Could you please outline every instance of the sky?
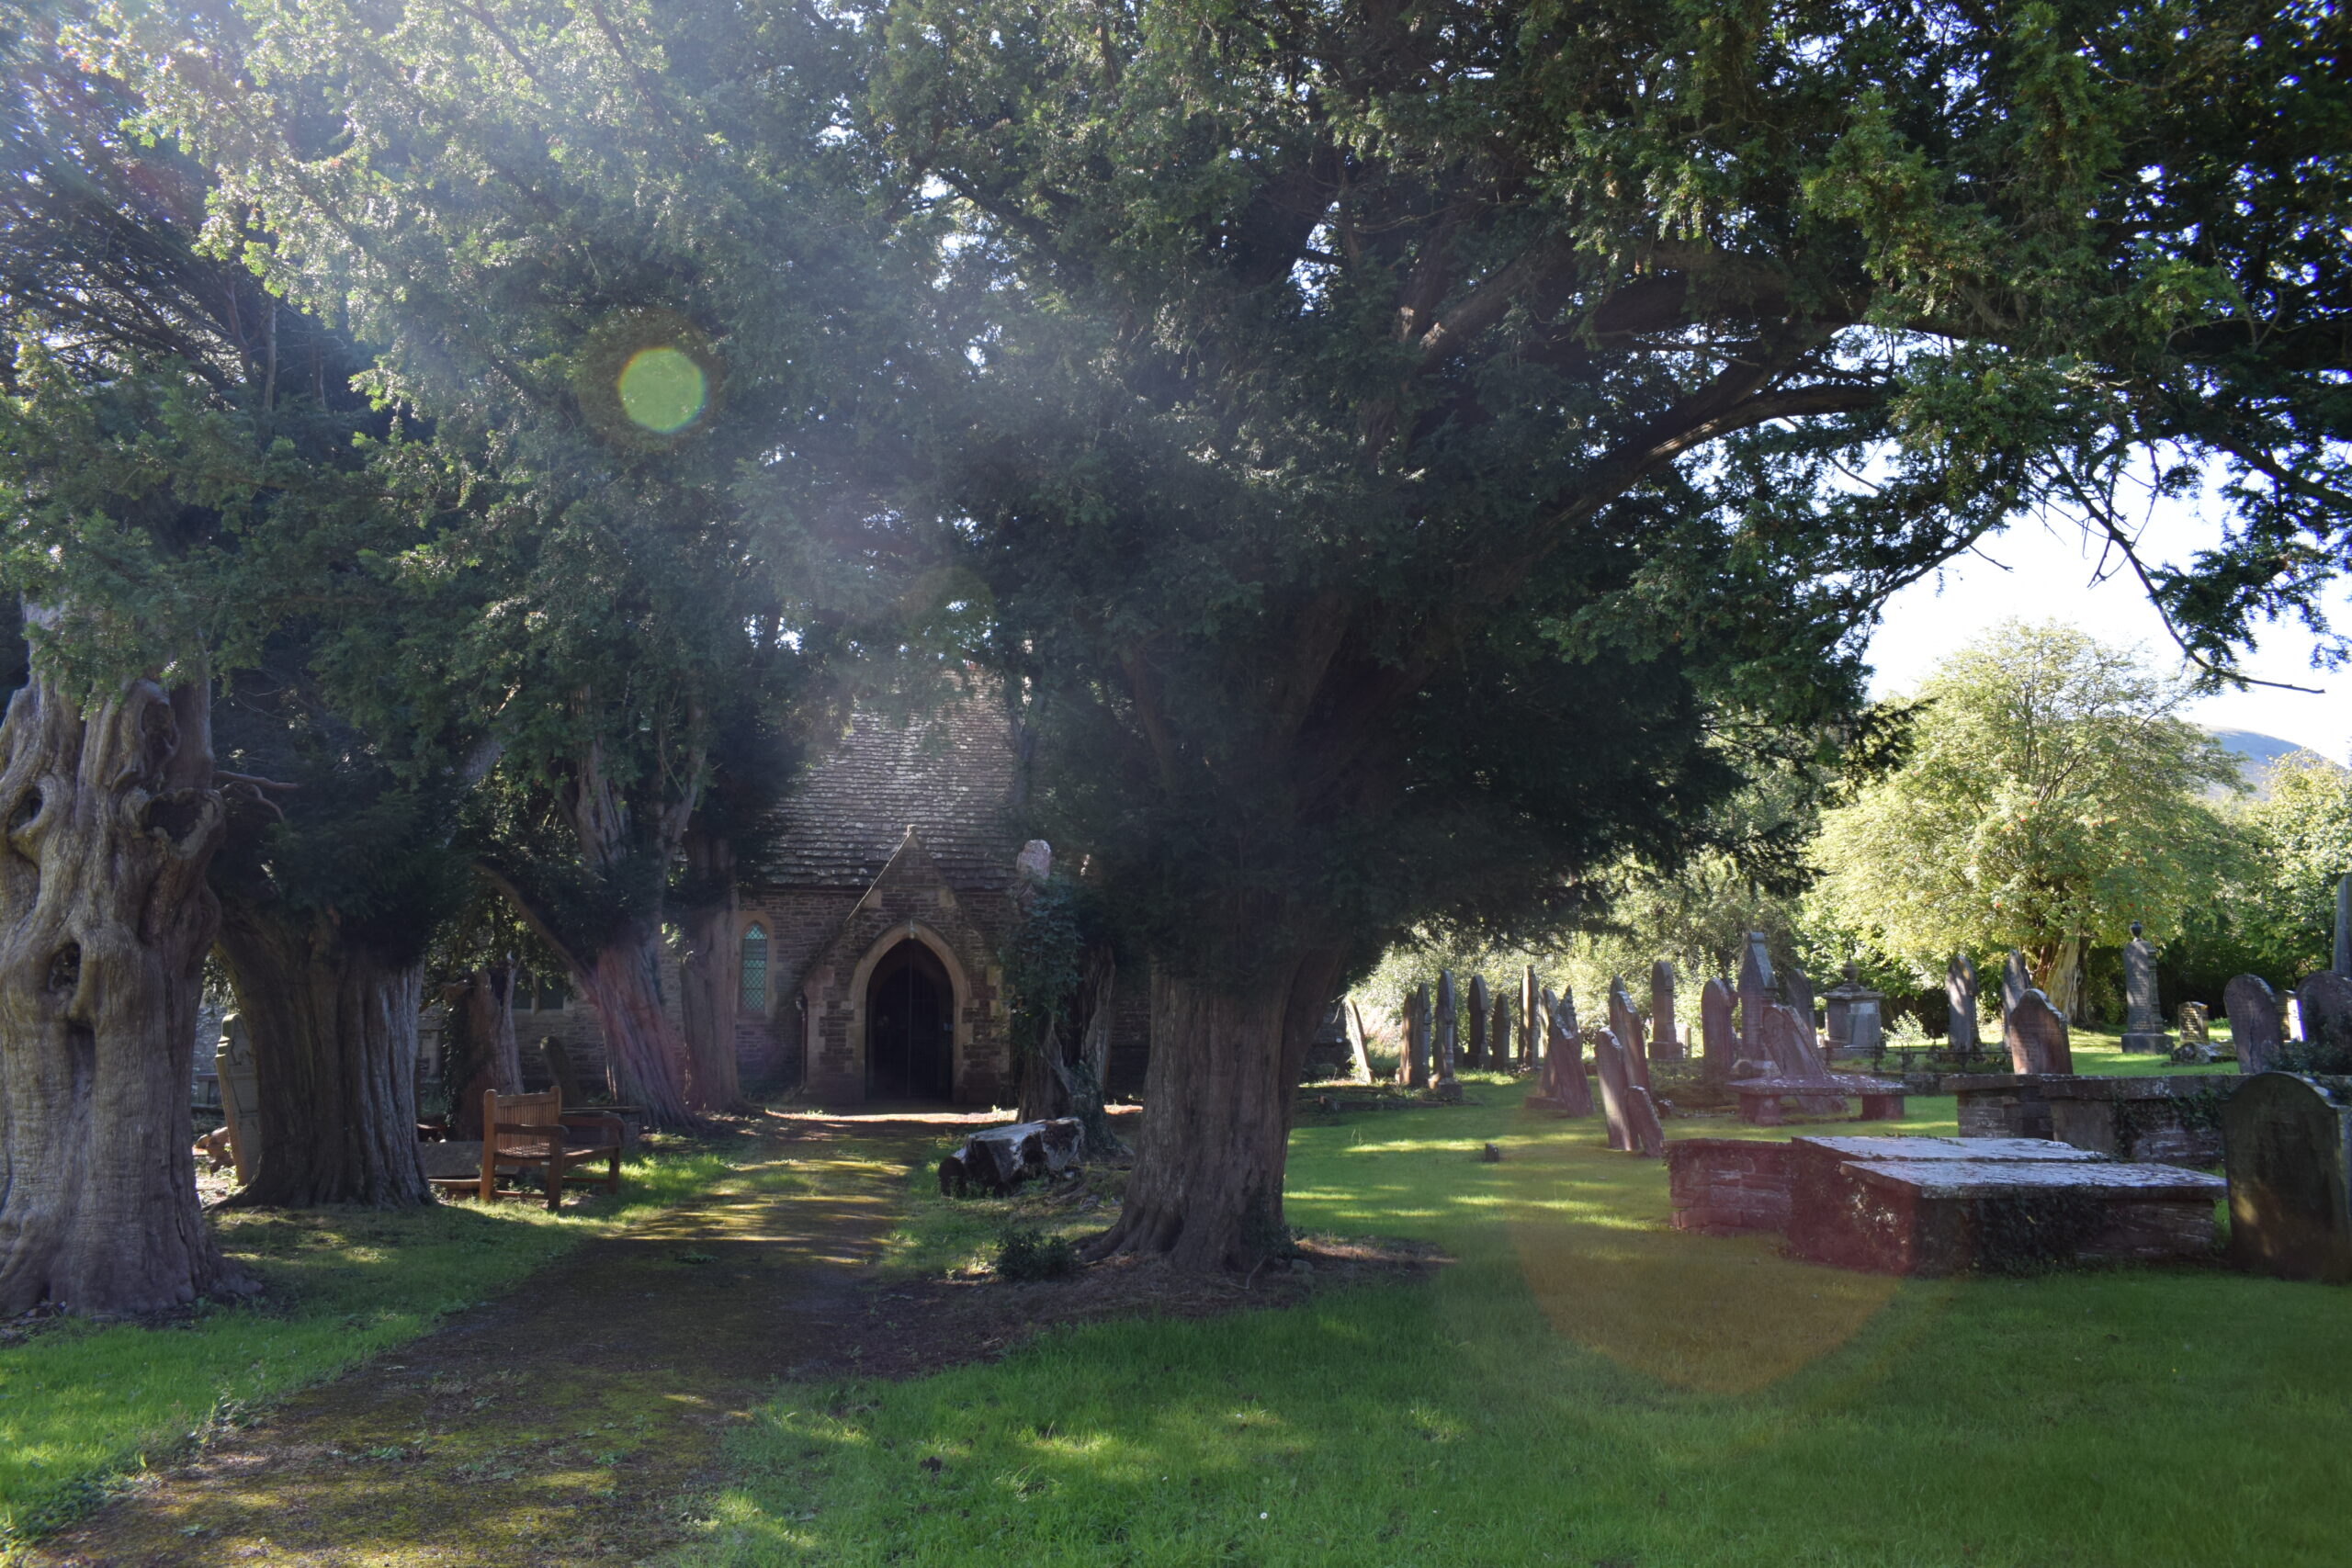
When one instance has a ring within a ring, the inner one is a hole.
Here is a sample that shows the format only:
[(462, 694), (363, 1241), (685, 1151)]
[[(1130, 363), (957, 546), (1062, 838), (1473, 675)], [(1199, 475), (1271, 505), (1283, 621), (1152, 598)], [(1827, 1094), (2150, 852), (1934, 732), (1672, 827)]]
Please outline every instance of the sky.
[[(1869, 647), (1876, 696), (1908, 693), (1941, 660), (2005, 618), (2065, 622), (2106, 642), (2140, 647), (2152, 665), (2172, 671), (2181, 668), (2177, 649), (2130, 569), (2110, 558), (2113, 574), (2099, 581), (2098, 547), (2070, 524), (2023, 522), (1892, 598)], [(2313, 639), (2299, 624), (2280, 623), (2263, 628), (2245, 671), (2257, 678), (2319, 689), (2314, 694), (2260, 687), (2199, 699), (2183, 715), (2211, 728), (2251, 730), (2284, 739), (2341, 762), (2352, 762), (2352, 669), (2328, 673), (2309, 667)], [(2188, 505), (2162, 510), (2151, 518), (2141, 541), (2143, 558), (2181, 563), (2217, 535)], [(2331, 617), (2339, 627), (2352, 627), (2352, 590), (2341, 589), (2331, 596)]]

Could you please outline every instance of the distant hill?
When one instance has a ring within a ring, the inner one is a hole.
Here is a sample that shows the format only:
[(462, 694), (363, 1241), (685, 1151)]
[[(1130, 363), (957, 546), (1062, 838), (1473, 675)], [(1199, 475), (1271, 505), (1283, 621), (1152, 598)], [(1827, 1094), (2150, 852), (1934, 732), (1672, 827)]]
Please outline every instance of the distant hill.
[(2281, 758), (2311, 749), (2274, 736), (2247, 730), (2204, 726), (2208, 733), (2236, 758), (2242, 777), (2258, 799), (2267, 796), (2267, 779), (2271, 766)]

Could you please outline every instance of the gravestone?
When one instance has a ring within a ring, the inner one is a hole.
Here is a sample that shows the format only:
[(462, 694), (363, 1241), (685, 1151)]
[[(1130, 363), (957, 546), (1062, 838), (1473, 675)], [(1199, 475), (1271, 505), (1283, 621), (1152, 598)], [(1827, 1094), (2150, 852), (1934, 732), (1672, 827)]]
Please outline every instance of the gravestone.
[(2301, 1043), (2305, 1038), (2304, 1024), (2301, 1015), (2299, 998), (2290, 990), (2282, 1000), (2283, 1027), (2286, 1039), (2291, 1043)]
[(1947, 965), (1946, 987), (1950, 1016), (1947, 1028), (1949, 1049), (1962, 1060), (1973, 1060), (1981, 1047), (1977, 1012), (1977, 976), (1972, 960), (1963, 953), (1953, 953)]
[(1652, 1028), (1650, 1056), (1656, 1060), (1680, 1060), (1684, 1055), (1678, 1024), (1676, 1006), (1676, 972), (1671, 961), (1661, 959), (1654, 963), (1651, 976)]
[(2012, 949), (2004, 961), (2001, 982), (2001, 1001), (2004, 1019), (2027, 990), (2033, 988), (2030, 974), (2021, 953)]
[(1860, 983), (1856, 964), (1847, 963), (1840, 983), (1830, 989), (1825, 996), (1826, 1050), (1829, 1056), (1877, 1056), (1883, 1044), (1882, 1011), (1883, 994)]
[(2238, 1268), (2294, 1279), (2352, 1283), (2352, 1111), (2326, 1089), (2306, 1077), (2267, 1071), (2245, 1080), (2222, 1109), (2231, 1217), (2230, 1258)]
[(2298, 988), (2297, 1000), (2302, 1026), (2302, 1044), (2295, 1058), (2301, 1070), (2324, 1075), (2352, 1075), (2352, 980), (2331, 970), (2310, 975)]
[(1783, 1002), (1797, 1013), (1808, 1032), (1817, 1036), (1820, 1029), (1820, 1012), (1815, 992), (1809, 977), (1800, 966), (1792, 962), (1782, 975)]
[(1424, 985), (1416, 987), (1408, 1009), (1406, 1057), (1402, 1066), (1403, 1083), (1409, 1089), (1424, 1089), (1429, 1086), (1431, 1041), (1432, 1010), (1429, 987)]
[(2240, 1075), (2256, 1075), (2278, 1069), (2283, 1057), (2284, 1043), (2280, 1006), (2269, 984), (2257, 976), (2241, 975), (2231, 979), (2224, 990), (2224, 1009), (2231, 1029)]
[(249, 1185), (258, 1171), (263, 1151), (257, 1069), (250, 1034), (240, 1015), (232, 1012), (223, 1017), (215, 1059), (223, 1114), (229, 1134), (236, 1179), (240, 1186)]
[(2132, 940), (2123, 949), (2125, 1018), (2120, 1048), (2127, 1053), (2155, 1052), (2169, 1053), (2174, 1042), (2163, 1032), (2155, 969), (2156, 954), (2154, 947), (2143, 939), (2140, 921), (2132, 922)]
[(1737, 985), (1740, 1008), (1740, 1056), (1760, 1062), (1769, 1059), (1763, 1042), (1765, 1010), (1771, 998), (1773, 976), (1763, 933), (1753, 931), (1747, 934)]
[(1511, 1069), (1511, 1003), (1507, 996), (1498, 995), (1493, 999), (1490, 1019), (1490, 1034), (1487, 1060), (1491, 1070), (1509, 1073)]
[(1608, 1126), (1610, 1147), (1657, 1158), (1665, 1157), (1664, 1133), (1648, 1089), (1631, 1081), (1630, 1066), (1634, 1055), (1621, 1044), (1613, 1030), (1598, 1031), (1593, 1044), (1597, 1073), (1600, 1082), (1602, 1105)]
[(1621, 976), (1612, 976), (1609, 996), (1609, 1027), (1615, 1034), (1625, 1055), (1629, 1082), (1645, 1089), (1650, 1086), (1641, 1023), (1631, 1001), (1630, 995)]
[(1765, 1056), (1780, 1077), (1801, 1079), (1823, 1079), (1829, 1072), (1811, 1032), (1795, 1009), (1783, 1004), (1766, 1004)]
[(2210, 1043), (2210, 1015), (2204, 1004), (2193, 1001), (2182, 1002), (2177, 1011), (2177, 1027), (2184, 1042), (2201, 1044)]
[(1732, 1064), (1737, 1055), (1737, 1042), (1732, 1025), (1733, 995), (1729, 987), (1719, 977), (1710, 977), (1702, 987), (1701, 1000), (1702, 1067), (1705, 1077), (1712, 1082), (1723, 1082), (1730, 1077)]
[(1527, 964), (1522, 971), (1520, 1005), (1518, 1061), (1520, 1066), (1532, 1067), (1540, 1062), (1544, 1046), (1544, 1022), (1538, 1011), (1543, 1000), (1543, 993), (1536, 969)]
[(2015, 1072), (2031, 1074), (2073, 1074), (2068, 1024), (2041, 991), (2029, 987), (2008, 1010), (2004, 1024), (2005, 1039)]
[(1588, 1116), (1594, 1109), (1590, 1086), (1581, 1057), (1581, 1038), (1577, 1027), (1572, 994), (1555, 997), (1548, 990), (1544, 993), (1547, 1023), (1546, 1043), (1537, 1101), (1564, 1115)]
[(1482, 976), (1473, 976), (1468, 987), (1468, 1012), (1464, 1035), (1464, 1066), (1484, 1067), (1486, 1055), (1491, 998)]
[(1442, 970), (1439, 977), (1434, 1017), (1435, 1080), (1433, 1089), (1442, 1100), (1458, 1100), (1461, 1093), (1456, 1074), (1456, 1062), (1459, 1046), (1456, 999), (1453, 975), (1450, 969)]

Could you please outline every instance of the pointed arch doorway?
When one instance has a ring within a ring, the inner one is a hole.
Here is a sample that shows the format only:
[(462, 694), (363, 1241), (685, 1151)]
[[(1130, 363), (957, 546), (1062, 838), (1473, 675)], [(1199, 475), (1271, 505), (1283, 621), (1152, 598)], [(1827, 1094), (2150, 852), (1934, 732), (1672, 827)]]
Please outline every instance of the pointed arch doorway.
[(956, 987), (945, 965), (927, 944), (909, 935), (888, 949), (873, 967), (864, 1000), (866, 1023), (866, 1096), (871, 1100), (952, 1101), (954, 1095)]

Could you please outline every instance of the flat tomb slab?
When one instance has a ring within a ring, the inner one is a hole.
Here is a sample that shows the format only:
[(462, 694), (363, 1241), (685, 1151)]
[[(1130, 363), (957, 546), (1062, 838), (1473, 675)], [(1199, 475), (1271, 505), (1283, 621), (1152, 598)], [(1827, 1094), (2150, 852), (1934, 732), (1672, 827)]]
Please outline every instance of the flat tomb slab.
[[(1792, 1252), (1812, 1260), (1873, 1271), (1924, 1276), (2018, 1271), (2088, 1259), (2178, 1260), (2209, 1257), (2216, 1242), (2216, 1205), (2227, 1184), (2204, 1173), (2166, 1166), (2125, 1164), (2066, 1145), (2027, 1140), (1798, 1140), (1788, 1235)], [(1835, 1144), (1880, 1147), (1838, 1149)]]
[(1928, 1136), (1878, 1137), (1807, 1135), (1792, 1141), (1804, 1149), (1824, 1151), (1846, 1160), (1885, 1160), (2077, 1164), (2100, 1161), (2103, 1156), (2062, 1144), (2033, 1138), (1950, 1138)]

